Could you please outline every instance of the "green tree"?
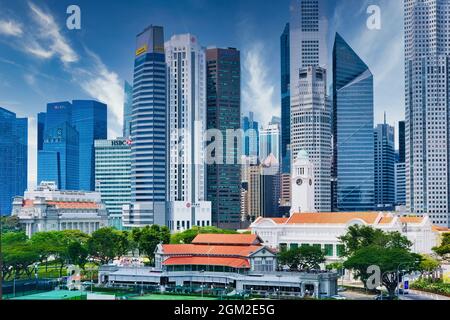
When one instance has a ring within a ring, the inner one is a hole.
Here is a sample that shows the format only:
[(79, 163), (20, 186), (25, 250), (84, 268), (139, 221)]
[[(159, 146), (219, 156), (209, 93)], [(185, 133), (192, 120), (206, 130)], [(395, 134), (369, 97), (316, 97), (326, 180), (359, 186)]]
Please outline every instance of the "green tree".
[(348, 257), (355, 253), (358, 250), (369, 246), (376, 245), (387, 248), (402, 248), (408, 251), (412, 244), (410, 241), (399, 232), (384, 232), (381, 230), (366, 226), (354, 225), (356, 226), (350, 226), (346, 234), (338, 238), (345, 248), (344, 251), (344, 256)]
[(420, 265), (421, 257), (403, 248), (388, 247), (388, 248), (377, 245), (372, 245), (356, 250), (344, 263), (344, 268), (354, 270), (356, 278), (361, 280), (366, 288), (367, 288), (369, 277), (373, 275), (368, 273), (368, 268), (372, 266), (376, 266), (380, 268), (381, 274), (381, 282), (386, 288), (390, 296), (394, 296), (398, 283), (397, 271), (398, 269), (410, 272), (420, 270)]
[(440, 246), (433, 248), (433, 251), (440, 256), (444, 258), (448, 255), (450, 254), (450, 233), (445, 233), (442, 238), (442, 242)]
[(59, 231), (52, 231), (48, 232), (39, 232), (34, 234), (31, 238), (31, 244), (35, 251), (39, 256), (39, 261), (45, 264), (46, 272), (48, 271), (48, 262), (51, 257), (55, 263), (56, 261), (59, 265), (60, 273), (61, 276), (65, 261), (65, 251), (66, 249), (63, 237), (63, 233)]
[(1, 270), (2, 274), (5, 279), (13, 275), (17, 277), (24, 273), (31, 277), (32, 269), (29, 268), (36, 262), (39, 261), (39, 256), (35, 251), (24, 232), (8, 232), (3, 234), (1, 240), (1, 259), (2, 263)]
[(84, 269), (87, 262), (88, 254), (87, 244), (83, 244), (79, 242), (75, 241), (71, 241), (67, 246), (67, 256), (66, 254), (67, 261), (66, 259), (67, 264), (71, 264), (80, 266), (83, 270)]
[(193, 228), (179, 233), (173, 234), (171, 238), (170, 243), (175, 244), (190, 244), (198, 234), (237, 234), (237, 232), (232, 230), (228, 230), (216, 228), (217, 227), (194, 227)]
[(308, 271), (313, 270), (320, 270), (320, 265), (326, 261), (324, 252), (319, 248), (311, 246), (302, 246), (302, 247), (285, 250), (279, 252), (278, 257), (278, 261), (281, 266), (287, 266), (290, 270), (295, 271), (299, 269)]
[(127, 253), (129, 248), (128, 244), (129, 244), (127, 235), (122, 232), (110, 227), (100, 229), (94, 232), (87, 242), (87, 247), (89, 255), (95, 259), (102, 264), (106, 264), (115, 258), (122, 256)]
[(151, 226), (147, 226), (139, 231), (138, 233), (135, 233), (136, 240), (138, 244), (139, 252), (150, 260), (151, 264), (154, 259), (154, 255), (157, 245), (161, 243), (166, 244), (170, 242), (170, 231), (166, 226), (161, 227), (157, 225), (153, 225)]

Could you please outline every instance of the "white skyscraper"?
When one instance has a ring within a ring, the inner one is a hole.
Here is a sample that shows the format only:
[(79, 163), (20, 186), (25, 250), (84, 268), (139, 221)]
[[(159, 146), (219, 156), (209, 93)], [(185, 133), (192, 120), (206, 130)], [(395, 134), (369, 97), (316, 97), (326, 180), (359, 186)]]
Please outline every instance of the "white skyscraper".
[(445, 226), (449, 226), (449, 195), (450, 191), (449, 144), (449, 105), (450, 29), (450, 0), (404, 0), (405, 22), (405, 50), (406, 114), (406, 198), (407, 208), (412, 212), (420, 214), (429, 214), (434, 224)]
[(260, 142), (260, 153), (259, 157), (261, 162), (263, 161), (272, 154), (280, 162), (280, 144), (281, 140), (280, 131), (280, 125), (277, 123), (271, 123), (260, 131), (259, 144)]
[(169, 228), (173, 231), (185, 230), (197, 225), (202, 226), (211, 225), (211, 203), (205, 201), (206, 195), (205, 143), (203, 139), (203, 135), (206, 128), (206, 64), (205, 49), (200, 46), (196, 37), (190, 34), (174, 35), (165, 45), (166, 55), (166, 61), (168, 69), (168, 91), (170, 119), (169, 188)]
[[(291, 101), (298, 87), (298, 80), (299, 70), (305, 67), (314, 66), (318, 66), (326, 68), (328, 60), (327, 45), (327, 33), (328, 23), (325, 14), (325, 6), (326, 0), (291, 0), (290, 11), (290, 75)], [(295, 151), (291, 154), (295, 155)]]
[(319, 67), (308, 67), (302, 69), (299, 75), (298, 90), (298, 94), (292, 97), (291, 116), (291, 149), (293, 154), (296, 155), (302, 150), (308, 151), (310, 161), (314, 164), (315, 195), (315, 209), (320, 212), (331, 212), (331, 166), (332, 162), (331, 109), (326, 93), (327, 84), (326, 70)]

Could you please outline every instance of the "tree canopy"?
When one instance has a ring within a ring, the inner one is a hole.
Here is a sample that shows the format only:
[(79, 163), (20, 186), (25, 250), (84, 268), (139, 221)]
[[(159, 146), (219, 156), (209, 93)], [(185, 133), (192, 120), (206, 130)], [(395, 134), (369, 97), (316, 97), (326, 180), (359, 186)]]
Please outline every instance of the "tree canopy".
[(440, 246), (433, 248), (433, 251), (440, 256), (443, 257), (450, 255), (450, 233), (444, 233), (442, 237), (442, 242)]
[(293, 248), (289, 250), (285, 250), (281, 251), (278, 255), (278, 263), (282, 266), (287, 266), (290, 270), (294, 271), (299, 270), (320, 270), (320, 265), (326, 261), (324, 252), (319, 248), (311, 246), (304, 246), (297, 248)]
[(172, 235), (170, 243), (175, 244), (190, 244), (198, 234), (237, 234), (237, 232), (236, 231), (221, 229), (214, 227), (210, 226), (212, 227), (194, 227), (191, 229)]

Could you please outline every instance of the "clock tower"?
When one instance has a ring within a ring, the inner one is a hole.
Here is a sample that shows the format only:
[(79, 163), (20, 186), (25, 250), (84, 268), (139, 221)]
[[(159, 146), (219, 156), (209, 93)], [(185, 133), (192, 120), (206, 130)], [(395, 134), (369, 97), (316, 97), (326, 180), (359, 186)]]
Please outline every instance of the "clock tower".
[(315, 212), (314, 202), (314, 167), (309, 159), (309, 155), (305, 150), (301, 150), (292, 166), (292, 199), (291, 216), (295, 213), (308, 213)]

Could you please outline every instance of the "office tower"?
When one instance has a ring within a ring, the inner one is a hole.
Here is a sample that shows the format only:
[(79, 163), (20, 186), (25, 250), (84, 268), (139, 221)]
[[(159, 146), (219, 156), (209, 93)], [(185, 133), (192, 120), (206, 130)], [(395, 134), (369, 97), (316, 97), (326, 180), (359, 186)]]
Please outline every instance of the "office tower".
[(322, 0), (291, 0), (290, 13), (290, 84), (291, 102), (293, 96), (298, 95), (295, 91), (299, 89), (298, 83), (299, 81), (298, 74), (300, 69), (311, 66), (315, 66), (326, 67), (328, 59), (327, 48), (327, 20), (325, 16), (325, 9), (326, 1)]
[(449, 97), (448, 81), (449, 77), (450, 35), (450, 2), (446, 0), (404, 0), (405, 34), (406, 126), (406, 179), (407, 193), (406, 200), (409, 211), (419, 214), (428, 214), (434, 224), (446, 227), (450, 224), (449, 217), (450, 174), (449, 161)]
[(406, 204), (406, 180), (405, 163), (400, 163), (400, 162), (395, 164), (395, 202), (396, 206), (405, 206)]
[(401, 163), (405, 163), (405, 161), (406, 155), (405, 157), (406, 152), (405, 143), (406, 143), (405, 136), (405, 121), (399, 121), (399, 131), (398, 135), (399, 143), (399, 157), (398, 162)]
[(131, 140), (119, 138), (114, 140), (95, 140), (95, 191), (100, 193), (102, 202), (104, 203), (108, 211), (109, 221), (109, 225), (119, 230), (122, 230), (122, 207), (130, 203), (131, 195)]
[(38, 113), (37, 120), (37, 135), (38, 133), (37, 140), (37, 151), (42, 150), (43, 144), (43, 139), (45, 128), (46, 117), (46, 113), (44, 112), (40, 112), (42, 113)]
[(72, 126), (78, 131), (79, 135), (79, 190), (88, 191), (95, 191), (95, 159), (94, 144), (95, 140), (107, 139), (107, 106), (104, 104), (96, 101), (88, 100), (74, 100), (72, 103)]
[(334, 151), (333, 178), (336, 183), (333, 202), (335, 211), (365, 211), (374, 209), (374, 137), (373, 133), (374, 123), (373, 76), (368, 67), (339, 34), (336, 34), (333, 52), (333, 142)]
[(132, 122), (133, 102), (133, 87), (126, 81), (125, 80), (124, 87), (124, 99), (123, 120), (123, 137), (128, 139), (131, 138), (131, 126)]
[(79, 134), (68, 122), (62, 122), (45, 130), (42, 150), (38, 152), (38, 185), (42, 182), (54, 182), (59, 190), (79, 190)]
[(261, 184), (260, 188), (261, 196), (260, 195), (261, 203), (261, 209), (260, 216), (265, 217), (279, 217), (280, 182), (280, 164), (277, 158), (273, 154), (269, 154), (267, 158), (262, 161), (261, 166), (261, 176), (260, 180)]
[(314, 169), (315, 190), (314, 205), (316, 211), (323, 212), (331, 212), (331, 173), (332, 155), (331, 114), (331, 107), (327, 97), (327, 77), (325, 69), (318, 67), (307, 67), (300, 70), (298, 83), (299, 87), (296, 91), (300, 95), (292, 96), (291, 121), (291, 146), (292, 154), (296, 155), (303, 150), (309, 154), (309, 160), (313, 163)]
[(27, 155), (28, 147), (28, 118), (17, 118), (15, 113), (0, 107), (0, 197), (0, 216), (8, 216), (11, 214), (13, 199), (16, 196), (22, 196), (27, 187), (27, 163), (28, 159)]
[[(78, 190), (91, 191), (95, 190), (94, 156), (94, 140), (107, 138), (107, 105), (91, 100), (75, 100), (71, 103), (67, 102), (48, 103), (47, 112), (38, 114), (38, 183), (45, 181), (52, 181), (57, 182), (57, 187), (61, 190)], [(72, 159), (76, 153), (79, 159)], [(39, 143), (43, 144), (39, 150)]]
[(291, 110), (290, 101), (290, 40), (289, 23), (287, 23), (280, 38), (281, 73), (281, 157), (282, 173), (290, 173), (290, 158), (288, 153), (290, 152), (290, 114)]
[(224, 49), (214, 48), (206, 50), (207, 74), (207, 129), (219, 130), (223, 138), (222, 149), (223, 163), (207, 165), (207, 198), (212, 204), (212, 224), (220, 228), (235, 229), (240, 229), (240, 197), (241, 181), (240, 150), (242, 146), (242, 136), (238, 140), (233, 136), (228, 137), (228, 130), (237, 132), (241, 127), (241, 86), (240, 51), (233, 48)]
[(131, 204), (123, 206), (123, 226), (128, 227), (140, 227), (153, 224), (166, 225), (165, 201), (166, 201), (167, 150), (169, 146), (167, 142), (167, 125), (168, 127), (166, 100), (166, 71), (163, 27), (150, 26), (137, 36), (134, 68), (133, 99), (132, 141), (131, 152), (132, 161), (131, 170)]
[(291, 207), (291, 198), (292, 194), (291, 189), (291, 174), (289, 173), (281, 173), (280, 176), (280, 213), (289, 215), (289, 214)]
[(248, 168), (247, 174), (248, 174), (247, 180), (248, 182), (248, 190), (247, 194), (248, 204), (247, 217), (245, 217), (245, 220), (251, 222), (255, 221), (261, 214), (261, 169), (260, 165), (253, 165)]
[(374, 131), (374, 162), (375, 166), (374, 169), (375, 191), (375, 205), (377, 210), (393, 210), (395, 206), (395, 147), (394, 128), (386, 123), (386, 114), (384, 124), (378, 124)]
[(46, 113), (40, 113), (38, 117), (41, 121), (41, 126), (45, 118), (45, 122), (42, 129), (42, 148), (38, 150), (37, 179), (38, 186), (42, 182), (54, 182), (60, 190), (79, 190), (79, 134), (72, 125), (72, 103), (65, 101), (64, 102), (48, 103)]
[(267, 126), (260, 131), (259, 136), (259, 145), (260, 143), (259, 150), (259, 157), (261, 161), (263, 161), (272, 154), (276, 158), (279, 163), (280, 161), (280, 144), (281, 140), (280, 131), (280, 125), (273, 122)]
[(189, 34), (174, 35), (165, 45), (168, 76), (170, 125), (170, 141), (169, 188), (169, 228), (173, 231), (179, 231), (189, 229), (194, 226), (211, 225), (211, 203), (206, 200), (206, 153), (203, 135), (207, 127), (206, 106), (206, 64), (205, 49), (200, 46), (196, 36)]
[(259, 122), (255, 121), (253, 112), (249, 112), (249, 115), (242, 117), (242, 124), (241, 126), (244, 133), (244, 139), (243, 152), (246, 157), (250, 157), (256, 160), (259, 156)]

